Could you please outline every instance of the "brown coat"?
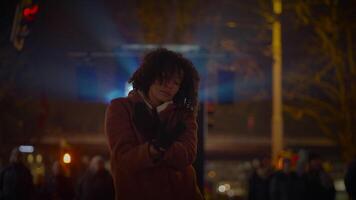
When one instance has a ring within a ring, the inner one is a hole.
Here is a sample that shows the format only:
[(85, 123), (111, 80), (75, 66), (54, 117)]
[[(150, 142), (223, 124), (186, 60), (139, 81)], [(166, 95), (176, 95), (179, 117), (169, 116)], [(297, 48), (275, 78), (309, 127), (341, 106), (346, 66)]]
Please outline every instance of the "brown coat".
[[(149, 146), (142, 135), (138, 131), (135, 126), (132, 119), (133, 113), (133, 105), (138, 102), (142, 101), (141, 97), (136, 93), (134, 93), (126, 98), (122, 98), (114, 99), (108, 107), (106, 112), (105, 129), (111, 153), (111, 168), (115, 186), (116, 200), (201, 200), (203, 198), (197, 186), (195, 170), (192, 166), (196, 156), (197, 146), (197, 126), (196, 119), (193, 113), (185, 113), (184, 117), (187, 129), (167, 151), (161, 161), (155, 164), (149, 154)], [(174, 108), (174, 104), (172, 104), (159, 114), (161, 119), (166, 119), (166, 117), (172, 117)]]

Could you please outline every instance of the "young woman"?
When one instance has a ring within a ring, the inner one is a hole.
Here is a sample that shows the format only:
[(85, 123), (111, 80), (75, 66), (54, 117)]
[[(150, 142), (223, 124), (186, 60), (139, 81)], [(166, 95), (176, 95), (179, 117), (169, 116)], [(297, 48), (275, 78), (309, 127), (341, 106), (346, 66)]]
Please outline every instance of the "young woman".
[(161, 48), (150, 52), (145, 56), (141, 65), (129, 80), (134, 89), (129, 93), (128, 97), (115, 99), (109, 105), (106, 112), (105, 129), (111, 153), (111, 168), (115, 186), (116, 200), (147, 200), (151, 199), (158, 200), (199, 200), (203, 198), (197, 186), (195, 170), (192, 166), (196, 156), (197, 146), (197, 124), (196, 120), (199, 76), (192, 63), (180, 54)]

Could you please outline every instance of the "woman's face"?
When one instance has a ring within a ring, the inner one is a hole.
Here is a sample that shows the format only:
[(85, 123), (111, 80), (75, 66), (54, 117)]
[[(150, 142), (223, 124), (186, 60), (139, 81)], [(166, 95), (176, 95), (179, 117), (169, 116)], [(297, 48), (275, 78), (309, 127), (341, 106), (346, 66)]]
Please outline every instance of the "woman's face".
[(150, 101), (151, 105), (155, 107), (165, 102), (173, 100), (174, 97), (177, 93), (180, 87), (180, 86), (182, 79), (178, 74), (175, 74), (169, 79), (165, 81), (160, 82), (159, 80), (155, 80), (151, 86), (150, 87), (148, 93), (148, 97)]

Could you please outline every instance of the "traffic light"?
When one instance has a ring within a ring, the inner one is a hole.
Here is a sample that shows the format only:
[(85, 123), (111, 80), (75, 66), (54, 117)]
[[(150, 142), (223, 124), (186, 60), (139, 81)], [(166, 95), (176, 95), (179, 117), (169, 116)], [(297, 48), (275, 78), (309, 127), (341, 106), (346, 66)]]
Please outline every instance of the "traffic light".
[(10, 40), (18, 51), (22, 50), (24, 46), (25, 38), (30, 33), (31, 27), (39, 11), (39, 6), (37, 2), (38, 1), (30, 0), (20, 0), (16, 8), (15, 14), (13, 22), (11, 35)]
[(23, 22), (26, 23), (32, 23), (34, 20), (37, 14), (39, 9), (38, 4), (32, 4), (28, 5), (29, 6), (23, 8), (22, 12), (23, 18)]

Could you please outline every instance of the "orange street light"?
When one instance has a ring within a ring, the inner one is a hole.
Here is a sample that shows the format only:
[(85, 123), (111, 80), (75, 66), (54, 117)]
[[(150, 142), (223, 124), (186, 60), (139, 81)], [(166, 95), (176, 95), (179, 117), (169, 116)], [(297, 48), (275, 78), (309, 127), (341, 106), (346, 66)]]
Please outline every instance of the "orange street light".
[(71, 155), (69, 153), (65, 153), (63, 156), (63, 163), (68, 164), (72, 163), (71, 162)]

